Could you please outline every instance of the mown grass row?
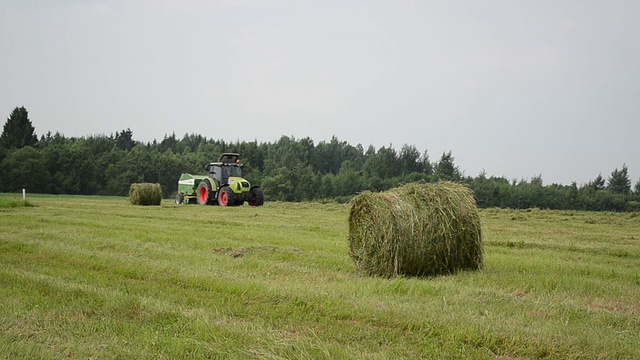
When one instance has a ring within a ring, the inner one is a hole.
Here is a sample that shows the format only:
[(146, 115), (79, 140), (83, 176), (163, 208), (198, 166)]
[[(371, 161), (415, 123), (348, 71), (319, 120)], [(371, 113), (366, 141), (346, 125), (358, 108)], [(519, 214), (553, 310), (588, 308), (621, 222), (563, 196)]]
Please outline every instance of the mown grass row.
[(161, 207), (134, 207), (124, 198), (46, 196), (29, 198), (36, 207), (0, 207), (0, 358), (218, 358), (307, 359), (363, 358), (372, 359), (409, 358), (640, 358), (640, 274), (640, 217), (630, 214), (572, 212), (481, 210), (485, 240), (485, 265), (482, 271), (427, 278), (374, 278), (358, 275), (348, 254), (347, 231), (348, 205), (271, 203), (259, 209), (246, 206), (234, 208), (177, 206), (165, 201)]

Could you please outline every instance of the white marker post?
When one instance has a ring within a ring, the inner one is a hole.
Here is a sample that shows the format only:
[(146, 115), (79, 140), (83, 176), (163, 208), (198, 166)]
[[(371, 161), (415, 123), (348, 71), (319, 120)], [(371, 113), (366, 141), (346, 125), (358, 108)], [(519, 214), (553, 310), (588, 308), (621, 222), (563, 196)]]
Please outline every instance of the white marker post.
[(26, 201), (26, 189), (23, 188), (22, 191), (23, 197), (23, 201)]

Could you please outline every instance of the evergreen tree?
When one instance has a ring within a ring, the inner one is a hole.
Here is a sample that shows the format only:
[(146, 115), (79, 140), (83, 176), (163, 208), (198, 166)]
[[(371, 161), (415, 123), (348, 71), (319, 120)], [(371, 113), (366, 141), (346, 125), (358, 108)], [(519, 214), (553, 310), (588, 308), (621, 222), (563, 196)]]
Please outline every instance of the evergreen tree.
[(429, 151), (425, 150), (420, 159), (421, 164), (424, 174), (428, 176), (433, 174), (433, 167), (431, 163), (430, 162), (428, 152)]
[(399, 159), (402, 165), (402, 171), (405, 173), (420, 172), (424, 171), (421, 162), (421, 155), (415, 146), (406, 144), (401, 148)]
[(167, 136), (167, 134), (165, 134), (164, 138), (160, 144), (158, 146), (158, 151), (162, 153), (163, 153), (169, 150), (173, 151), (173, 153), (176, 153), (176, 146), (178, 142), (176, 136), (175, 132), (173, 132), (171, 136)]
[(454, 165), (454, 158), (451, 151), (443, 153), (441, 159), (436, 163), (435, 168), (435, 174), (438, 180), (444, 180), (457, 181), (461, 179), (462, 175), (458, 167)]
[(599, 174), (596, 178), (595, 180), (589, 182), (587, 186), (587, 187), (596, 191), (602, 190), (606, 189), (605, 182), (605, 181), (601, 174)]
[(28, 111), (23, 107), (16, 107), (12, 112), (6, 122), (3, 129), (2, 135), (0, 135), (0, 147), (1, 147), (7, 150), (12, 149), (19, 149), (28, 146), (35, 146), (38, 140), (35, 133), (35, 129), (28, 117)]
[(133, 138), (133, 133), (128, 127), (126, 130), (122, 130), (122, 132), (116, 132), (115, 138), (115, 142), (117, 147), (122, 150), (128, 151), (133, 149), (136, 144)]
[(396, 151), (391, 146), (387, 147), (382, 146), (375, 154), (370, 154), (364, 164), (363, 167), (364, 172), (371, 182), (372, 185), (370, 186), (372, 190), (385, 190), (395, 183), (392, 178), (399, 178), (402, 174), (402, 165), (398, 159)]
[(621, 194), (626, 195), (630, 194), (631, 190), (631, 181), (628, 175), (628, 169), (626, 165), (627, 164), (623, 164), (622, 170), (615, 169), (611, 174), (608, 180), (608, 188), (612, 193), (617, 194)]

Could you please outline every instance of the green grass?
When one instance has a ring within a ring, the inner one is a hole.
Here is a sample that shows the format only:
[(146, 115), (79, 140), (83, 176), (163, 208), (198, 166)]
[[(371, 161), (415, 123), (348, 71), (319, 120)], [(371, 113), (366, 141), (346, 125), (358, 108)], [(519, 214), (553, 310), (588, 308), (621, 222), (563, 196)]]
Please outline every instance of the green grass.
[(15, 198), (11, 198), (3, 196), (1, 197), (0, 198), (0, 208), (5, 208), (26, 207), (30, 207), (34, 206), (33, 203), (28, 200), (26, 200)]
[(131, 206), (126, 198), (55, 196), (29, 197), (35, 207), (0, 207), (0, 359), (115, 358), (158, 359), (212, 358), (287, 359), (514, 358), (640, 358), (640, 215), (589, 212), (481, 210), (486, 251), (484, 270), (431, 278), (371, 278), (358, 275), (348, 254), (348, 205), (299, 203), (268, 203), (263, 207), (220, 208), (194, 205), (176, 206), (165, 200), (160, 208)]

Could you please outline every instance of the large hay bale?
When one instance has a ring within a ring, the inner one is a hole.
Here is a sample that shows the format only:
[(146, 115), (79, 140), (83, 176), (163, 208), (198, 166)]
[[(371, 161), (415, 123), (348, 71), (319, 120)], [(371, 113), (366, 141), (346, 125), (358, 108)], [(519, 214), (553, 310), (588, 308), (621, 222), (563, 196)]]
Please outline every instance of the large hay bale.
[(353, 199), (349, 217), (349, 235), (350, 255), (359, 271), (370, 276), (392, 277), (397, 275), (424, 276), (450, 273), (462, 269), (479, 269), (482, 265), (483, 259), (481, 225), (476, 203), (471, 190), (466, 186), (450, 182), (441, 182), (437, 184), (409, 184), (385, 192), (377, 193), (366, 191)]
[(156, 183), (132, 183), (130, 189), (129, 194), (129, 198), (132, 204), (137, 205), (160, 205), (162, 200), (162, 189), (160, 184)]

